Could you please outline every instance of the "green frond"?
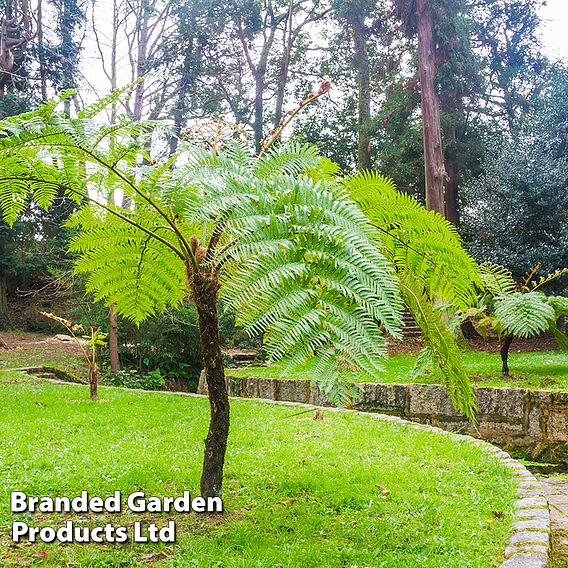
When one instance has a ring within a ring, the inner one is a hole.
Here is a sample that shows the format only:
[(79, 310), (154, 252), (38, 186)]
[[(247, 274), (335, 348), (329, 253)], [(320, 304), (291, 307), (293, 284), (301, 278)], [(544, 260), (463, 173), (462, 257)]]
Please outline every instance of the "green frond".
[(510, 271), (506, 268), (500, 265), (489, 263), (484, 263), (480, 265), (480, 270), (484, 286), (492, 295), (496, 296), (513, 293), (516, 289), (516, 284)]
[[(72, 240), (69, 249), (79, 255), (75, 268), (76, 272), (87, 274), (87, 291), (93, 293), (95, 300), (116, 305), (117, 313), (138, 324), (149, 316), (170, 306), (179, 306), (185, 295), (184, 269), (183, 262), (173, 251), (147, 234), (117, 217), (91, 207), (82, 207), (71, 219), (69, 225), (80, 230)], [(133, 220), (155, 232), (159, 232), (155, 222), (138, 213)]]
[(364, 172), (346, 179), (343, 183), (349, 193), (376, 228), (382, 251), (395, 265), (398, 271), (403, 272), (422, 283), (428, 296), (451, 304), (457, 309), (464, 311), (476, 303), (476, 292), (475, 287), (481, 283), (478, 266), (465, 251), (455, 227), (438, 213), (427, 210), (411, 196), (398, 192), (392, 180), (374, 172)]
[(463, 363), (457, 342), (443, 321), (440, 312), (433, 307), (420, 283), (407, 276), (401, 281), (401, 290), (405, 300), (422, 331), (426, 353), (421, 356), (421, 364), (435, 365), (435, 370), (440, 376), (450, 395), (454, 407), (460, 409), (469, 420), (474, 420), (476, 408), (472, 386)]
[(550, 321), (555, 321), (555, 309), (548, 303), (545, 295), (539, 292), (535, 292), (523, 293), (515, 292), (509, 294), (498, 296), (495, 300), (495, 315), (501, 323), (506, 333), (519, 337), (529, 337), (540, 334), (549, 329), (550, 325)]
[(265, 154), (257, 160), (254, 166), (254, 173), (257, 177), (262, 178), (276, 177), (282, 175), (296, 176), (307, 173), (309, 171), (315, 171), (320, 165), (323, 167), (322, 159), (315, 148), (306, 144), (292, 143), (279, 145), (272, 148)]

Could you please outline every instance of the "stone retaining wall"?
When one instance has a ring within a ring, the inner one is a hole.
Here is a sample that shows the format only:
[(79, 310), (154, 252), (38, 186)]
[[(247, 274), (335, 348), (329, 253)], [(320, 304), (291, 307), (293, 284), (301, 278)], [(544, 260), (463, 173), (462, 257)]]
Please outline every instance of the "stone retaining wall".
[[(477, 425), (470, 424), (462, 414), (453, 409), (449, 396), (445, 388), (439, 385), (361, 383), (362, 397), (353, 407), (359, 410), (393, 415), (413, 421), (432, 425), (446, 430), (457, 431), (490, 441), (507, 450), (518, 450), (541, 459), (560, 461), (568, 461), (568, 392), (534, 391), (524, 389), (479, 387), (474, 389), (478, 408)], [(314, 404), (318, 406), (331, 406), (325, 396), (307, 380), (298, 380), (226, 377), (230, 395), (235, 396)], [(206, 393), (206, 385), (203, 372), (199, 384), (198, 393)]]

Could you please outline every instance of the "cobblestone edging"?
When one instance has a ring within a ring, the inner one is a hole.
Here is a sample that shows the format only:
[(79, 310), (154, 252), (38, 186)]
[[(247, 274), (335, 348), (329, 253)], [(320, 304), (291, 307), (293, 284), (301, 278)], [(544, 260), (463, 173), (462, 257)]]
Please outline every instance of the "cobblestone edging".
[[(504, 561), (500, 568), (546, 568), (551, 551), (550, 524), (549, 507), (541, 484), (521, 463), (514, 459), (506, 452), (488, 442), (466, 435), (450, 432), (434, 426), (412, 422), (396, 416), (326, 406), (325, 411), (340, 412), (357, 412), (380, 420), (402, 424), (415, 429), (430, 431), (482, 447), (511, 471), (513, 478), (517, 483), (515, 510), (513, 521), (513, 530), (504, 553)], [(316, 409), (321, 407), (309, 404), (269, 399), (255, 398), (253, 400), (275, 404)]]

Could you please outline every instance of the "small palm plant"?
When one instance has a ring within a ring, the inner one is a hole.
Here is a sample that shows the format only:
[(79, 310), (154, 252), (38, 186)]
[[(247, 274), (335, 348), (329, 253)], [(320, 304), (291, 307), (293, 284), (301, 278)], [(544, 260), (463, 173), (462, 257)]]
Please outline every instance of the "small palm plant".
[(39, 312), (44, 316), (58, 323), (64, 327), (79, 347), (88, 366), (88, 379), (90, 398), (93, 402), (98, 399), (98, 391), (99, 369), (97, 362), (98, 349), (106, 344), (106, 334), (98, 328), (91, 326), (89, 329), (90, 336), (85, 340), (81, 341), (77, 334), (78, 332), (85, 333), (81, 324), (73, 324), (71, 321), (49, 312)]
[(482, 336), (486, 336), (490, 330), (497, 333), (502, 337), (501, 349), (502, 369), (503, 375), (508, 376), (510, 371), (508, 364), (509, 349), (515, 337), (527, 338), (539, 335), (547, 331), (552, 333), (561, 349), (568, 350), (568, 340), (565, 334), (558, 328), (557, 323), (561, 316), (568, 315), (568, 298), (563, 296), (547, 296), (540, 289), (550, 282), (568, 273), (568, 269), (563, 269), (537, 279), (538, 265), (528, 272), (522, 281), (516, 282), (509, 270), (502, 266), (494, 264), (482, 264), (481, 271), (483, 286), (483, 293), (478, 307), (471, 308), (466, 312)]

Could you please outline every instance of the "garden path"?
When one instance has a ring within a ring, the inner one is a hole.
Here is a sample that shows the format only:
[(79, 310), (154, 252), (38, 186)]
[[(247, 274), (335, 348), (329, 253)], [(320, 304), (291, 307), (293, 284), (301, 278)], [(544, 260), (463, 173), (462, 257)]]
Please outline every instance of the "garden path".
[(560, 566), (565, 566), (568, 568), (568, 478), (542, 476), (538, 478), (542, 484), (550, 505), (551, 527), (552, 534), (554, 555)]

